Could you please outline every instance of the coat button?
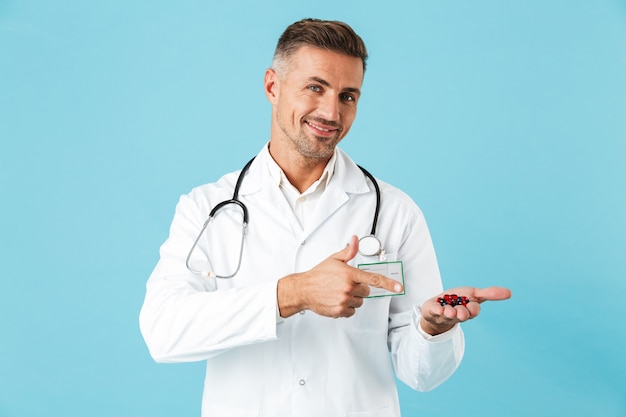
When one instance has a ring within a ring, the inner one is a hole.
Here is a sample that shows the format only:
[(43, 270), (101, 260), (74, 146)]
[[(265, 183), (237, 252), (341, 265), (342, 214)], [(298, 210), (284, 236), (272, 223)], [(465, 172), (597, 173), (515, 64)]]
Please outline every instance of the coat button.
[(299, 385), (303, 386), (304, 384), (305, 386), (305, 381), (304, 379), (300, 379), (299, 381)]

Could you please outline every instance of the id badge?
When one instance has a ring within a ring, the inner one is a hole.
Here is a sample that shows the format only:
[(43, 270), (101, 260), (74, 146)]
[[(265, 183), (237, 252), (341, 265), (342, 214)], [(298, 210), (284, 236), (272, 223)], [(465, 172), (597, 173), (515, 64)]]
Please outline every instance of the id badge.
[(390, 296), (401, 295), (405, 295), (403, 266), (402, 261), (392, 261), (390, 262), (382, 262), (358, 264), (359, 269), (367, 272), (376, 273), (400, 282), (402, 284), (403, 290), (401, 293), (397, 293), (386, 290), (386, 289), (370, 286), (370, 294), (367, 298)]

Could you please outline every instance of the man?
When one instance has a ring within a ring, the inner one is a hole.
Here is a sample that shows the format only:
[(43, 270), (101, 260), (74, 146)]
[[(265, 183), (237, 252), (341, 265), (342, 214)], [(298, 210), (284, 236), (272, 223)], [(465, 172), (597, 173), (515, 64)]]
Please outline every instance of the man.
[[(336, 146), (348, 133), (356, 114), (368, 54), (362, 41), (345, 23), (307, 19), (290, 25), (279, 39), (271, 69), (267, 69), (263, 86), (272, 108), (271, 138), (244, 172), (229, 173), (217, 182), (199, 187), (180, 199), (168, 238), (161, 249), (161, 257), (148, 282), (146, 297), (140, 318), (141, 330), (153, 357), (160, 362), (207, 361), (202, 416), (400, 416), (394, 375), (416, 390), (431, 390), (449, 377), (459, 365), (464, 352), (464, 338), (458, 323), (477, 317), (482, 301), (509, 298), (510, 290), (497, 287), (482, 289), (467, 287), (447, 291), (456, 294), (461, 305), (443, 305), (437, 300), (444, 297), (433, 247), (422, 213), (408, 196), (386, 183), (370, 181), (353, 161)], [(222, 202), (234, 197), (248, 208), (249, 223), (239, 252), (241, 233), (228, 228), (242, 221), (238, 202), (225, 205), (209, 224), (210, 233), (202, 233), (207, 215)], [(383, 253), (359, 254), (359, 237), (368, 236), (377, 207), (377, 185), (381, 198), (375, 234), (383, 244)], [(391, 279), (384, 268), (393, 268), (405, 277)], [(205, 268), (216, 272), (199, 274)], [(368, 297), (374, 290), (379, 297)]]

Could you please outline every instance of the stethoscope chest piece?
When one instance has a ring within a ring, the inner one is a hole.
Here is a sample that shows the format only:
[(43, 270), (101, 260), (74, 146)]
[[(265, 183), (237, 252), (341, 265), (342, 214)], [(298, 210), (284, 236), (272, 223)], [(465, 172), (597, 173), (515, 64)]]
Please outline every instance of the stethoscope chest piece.
[(359, 243), (359, 253), (364, 256), (377, 256), (381, 254), (383, 250), (382, 249), (382, 245), (379, 239), (372, 235), (368, 235), (360, 238)]

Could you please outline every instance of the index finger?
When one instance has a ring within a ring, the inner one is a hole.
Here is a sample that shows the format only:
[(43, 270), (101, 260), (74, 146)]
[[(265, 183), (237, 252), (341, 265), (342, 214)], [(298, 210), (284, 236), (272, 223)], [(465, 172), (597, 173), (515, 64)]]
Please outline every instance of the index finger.
[(375, 287), (388, 290), (388, 291), (396, 293), (401, 293), (403, 290), (402, 284), (400, 282), (377, 273), (373, 273), (359, 270), (355, 278), (355, 282), (366, 284)]
[(479, 303), (486, 301), (494, 301), (505, 300), (511, 298), (512, 294), (511, 290), (504, 287), (493, 286), (485, 288), (465, 287), (458, 287), (445, 291), (448, 293), (453, 293), (467, 296), (472, 301)]
[(486, 301), (492, 301), (505, 300), (511, 298), (512, 294), (511, 290), (507, 288), (502, 287), (492, 286), (493, 287), (481, 288), (476, 288), (474, 294), (479, 302)]

